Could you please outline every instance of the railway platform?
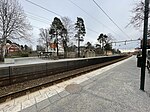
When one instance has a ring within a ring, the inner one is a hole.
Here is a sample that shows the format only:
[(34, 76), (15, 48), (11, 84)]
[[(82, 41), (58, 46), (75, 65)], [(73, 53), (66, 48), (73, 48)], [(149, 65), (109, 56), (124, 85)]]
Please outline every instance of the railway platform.
[[(25, 57), (21, 58), (14, 58), (14, 63), (7, 63), (1, 62), (0, 64), (0, 68), (3, 67), (15, 66), (28, 65), (33, 64), (48, 63), (52, 62), (67, 61), (75, 60), (82, 59), (86, 59), (84, 58), (75, 58), (65, 59), (61, 59), (57, 60), (44, 58), (34, 57)], [(99, 56), (96, 58), (101, 58), (106, 57), (108, 56)], [(88, 58), (92, 58), (94, 57), (90, 57)]]
[(2, 67), (15, 66), (26, 65), (33, 64), (44, 63), (54, 61), (49, 59), (50, 60), (46, 60), (45, 58), (45, 60), (38, 57), (25, 57), (23, 58), (13, 58), (14, 62), (15, 63), (3, 63), (5, 62), (1, 63), (3, 62), (0, 63), (0, 67)]
[(0, 104), (0, 112), (56, 112), (149, 112), (150, 110), (150, 76), (147, 70), (146, 75), (145, 92), (139, 90), (140, 84), (140, 68), (137, 68), (136, 57), (132, 55), (132, 57), (116, 63), (91, 72), (58, 84), (42, 89), (33, 93), (28, 93), (24, 96), (11, 100), (8, 99), (8, 101)]

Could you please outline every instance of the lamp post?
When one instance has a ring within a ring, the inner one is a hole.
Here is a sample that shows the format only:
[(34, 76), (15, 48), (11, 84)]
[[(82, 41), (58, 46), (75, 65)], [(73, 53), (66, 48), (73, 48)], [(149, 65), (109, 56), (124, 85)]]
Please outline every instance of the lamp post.
[(148, 26), (148, 22), (149, 8), (149, 0), (145, 0), (145, 5), (144, 20), (144, 29), (143, 36), (143, 40), (142, 47), (143, 45), (142, 50), (142, 59), (141, 74), (140, 89), (144, 91), (145, 79), (145, 72), (146, 58), (146, 54), (147, 40)]

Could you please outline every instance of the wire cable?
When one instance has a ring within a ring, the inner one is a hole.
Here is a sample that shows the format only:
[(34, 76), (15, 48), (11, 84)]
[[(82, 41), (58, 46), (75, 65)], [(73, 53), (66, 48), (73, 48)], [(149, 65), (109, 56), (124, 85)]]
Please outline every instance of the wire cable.
[[(24, 0), (28, 2), (28, 3), (32, 3), (31, 4), (36, 6), (44, 10), (54, 14), (60, 17), (63, 17), (61, 15), (57, 13), (46, 8), (33, 2), (29, 0)], [(99, 33), (89, 28), (87, 28), (88, 30), (94, 32), (95, 33)], [(88, 13), (81, 8), (80, 9), (86, 13), (87, 15)], [(103, 25), (105, 26), (104, 23)]]
[[(42, 22), (40, 19), (34, 18), (29, 17), (30, 19), (41, 22), (45, 24), (48, 24), (46, 22)], [(86, 29), (92, 32), (97, 34), (98, 32), (95, 31), (89, 28)], [(41, 29), (39, 27), (32, 25), (34, 27), (38, 29), (38, 28)]]
[(87, 27), (86, 28), (86, 29), (95, 33), (98, 34), (98, 32), (91, 29)]
[(77, 7), (81, 10), (91, 18), (97, 21), (97, 22), (105, 27), (111, 31), (115, 34), (119, 36), (120, 37), (119, 35), (110, 28), (98, 20), (87, 12), (74, 2), (72, 0), (68, 0), (68, 1)]
[(26, 15), (31, 15), (45, 20), (47, 21), (51, 21), (49, 19), (42, 16), (37, 15), (28, 11), (24, 11), (28, 14)]
[(115, 22), (103, 9), (95, 0), (92, 0), (97, 7), (103, 12), (114, 25), (123, 33), (129, 38), (131, 38), (120, 28), (117, 24), (116, 22), (115, 24)]
[(41, 8), (42, 9), (54, 14), (58, 16), (63, 17), (61, 15), (57, 13), (46, 8), (42, 6), (28, 0), (24, 0), (36, 6)]
[[(37, 4), (28, 0), (24, 0), (32, 4), (45, 10), (49, 12), (57, 15), (58, 16), (63, 17), (61, 15), (55, 12), (45, 8), (44, 7)], [(90, 31), (95, 33), (99, 33), (98, 32), (91, 29), (87, 27), (86, 28)], [(41, 20), (37, 20), (37, 18), (35, 19), (34, 17), (34, 20), (36, 20), (40, 22), (43, 22)], [(33, 18), (32, 17), (32, 19), (33, 19)]]
[(45, 24), (50, 24), (48, 22), (42, 21), (43, 20), (30, 16), (32, 17), (29, 16), (27, 17), (33, 20), (38, 21)]

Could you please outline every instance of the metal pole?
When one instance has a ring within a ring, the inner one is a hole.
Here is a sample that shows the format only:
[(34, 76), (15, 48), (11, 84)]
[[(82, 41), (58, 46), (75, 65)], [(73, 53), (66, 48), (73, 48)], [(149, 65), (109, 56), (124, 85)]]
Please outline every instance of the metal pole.
[(142, 52), (142, 61), (141, 72), (141, 76), (140, 89), (144, 91), (145, 79), (145, 72), (146, 58), (146, 54), (147, 40), (148, 25), (148, 21), (149, 7), (149, 0), (145, 0), (145, 5), (144, 20), (144, 28), (143, 37), (143, 41), (142, 45), (143, 43), (142, 47), (143, 45)]

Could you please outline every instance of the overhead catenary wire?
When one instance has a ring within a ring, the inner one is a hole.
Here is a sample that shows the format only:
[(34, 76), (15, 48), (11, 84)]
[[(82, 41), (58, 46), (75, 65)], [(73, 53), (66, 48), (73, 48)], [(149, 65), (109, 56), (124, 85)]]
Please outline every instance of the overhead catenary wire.
[(49, 21), (51, 21), (49, 19), (39, 15), (37, 15), (28, 11), (26, 11), (24, 12), (28, 14), (26, 15), (30, 15), (44, 20)]
[(61, 15), (57, 13), (46, 8), (40, 5), (33, 2), (29, 0), (24, 0), (36, 6), (41, 8), (42, 9), (54, 14), (58, 16), (63, 17)]
[(29, 19), (30, 17), (30, 19), (38, 21), (45, 24), (49, 24), (49, 22), (41, 20), (41, 19), (31, 16), (28, 16)]
[(110, 43), (118, 43), (129, 42), (138, 41), (142, 41), (140, 39), (136, 39), (132, 40), (131, 38), (131, 40), (119, 41), (114, 42), (116, 41), (112, 42)]
[[(89, 28), (86, 29), (92, 32), (97, 34), (98, 32), (95, 31)], [(41, 22), (43, 23), (43, 22), (37, 19), (31, 18), (30, 19)], [(31, 25), (34, 27), (38, 29), (39, 29), (41, 28), (34, 25)], [(44, 24), (47, 24), (45, 21)]]
[(86, 29), (95, 33), (98, 34), (98, 32), (91, 29), (87, 27), (86, 28)]
[(130, 39), (132, 39), (121, 29), (113, 19), (109, 16), (99, 4), (94, 0), (92, 0), (97, 7), (103, 12), (114, 25), (124, 34)]
[[(60, 17), (63, 17), (61, 15), (55, 12), (45, 8), (45, 7), (42, 6), (28, 0), (24, 0), (38, 7), (43, 9), (44, 10), (54, 14)], [(88, 30), (94, 33), (98, 33), (98, 32), (91, 29), (87, 27), (86, 26), (87, 30)], [(86, 11), (85, 10), (85, 12), (86, 12)], [(34, 20), (35, 20), (35, 19), (34, 18)], [(40, 22), (41, 22), (41, 21), (40, 20)]]
[[(37, 18), (28, 17), (31, 19), (45, 24), (49, 24), (46, 22), (44, 22)], [(98, 32), (91, 29), (87, 27), (87, 31), (88, 30), (94, 33), (98, 34)], [(32, 26), (40, 29), (40, 28), (32, 25)]]
[[(45, 24), (50, 24), (48, 22), (44, 22), (37, 18), (29, 17), (31, 19)], [(87, 27), (86, 28), (86, 29), (94, 33), (98, 34), (98, 32), (91, 29)], [(33, 26), (33, 25), (32, 24), (32, 26)], [(37, 28), (37, 27), (36, 26), (36, 28)]]
[(91, 18), (98, 22), (98, 23), (102, 25), (111, 31), (115, 34), (119, 36), (120, 37), (119, 35), (110, 28), (101, 22), (91, 15), (86, 11), (74, 2), (72, 0), (68, 0), (68, 1), (77, 7), (81, 10)]
[[(42, 6), (28, 0), (24, 0), (40, 8), (42, 8), (42, 9), (54, 14), (56, 14), (58, 16), (63, 17), (61, 15), (57, 13), (46, 8)], [(86, 26), (87, 30), (94, 32), (92, 33), (98, 33), (98, 32), (91, 29), (87, 27)], [(34, 20), (35, 20), (35, 19), (34, 18)], [(41, 22), (41, 21), (40, 20), (40, 22)]]
[[(37, 18), (29, 17), (27, 17), (33, 20), (37, 21), (46, 25), (50, 23), (47, 22), (44, 22)], [(38, 29), (42, 29), (40, 27), (33, 25), (31, 26)]]

